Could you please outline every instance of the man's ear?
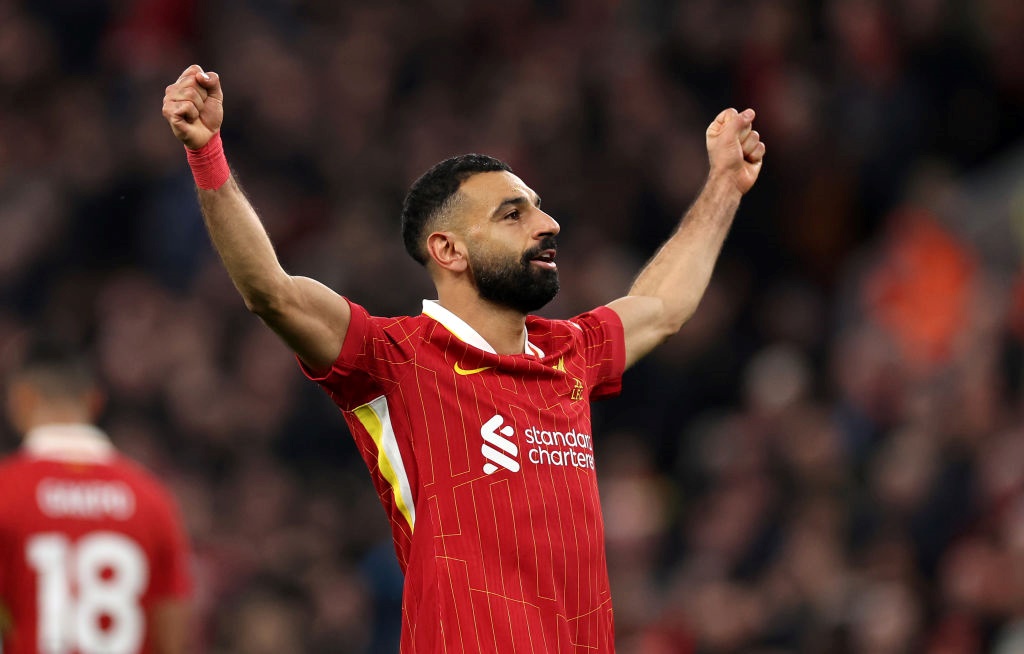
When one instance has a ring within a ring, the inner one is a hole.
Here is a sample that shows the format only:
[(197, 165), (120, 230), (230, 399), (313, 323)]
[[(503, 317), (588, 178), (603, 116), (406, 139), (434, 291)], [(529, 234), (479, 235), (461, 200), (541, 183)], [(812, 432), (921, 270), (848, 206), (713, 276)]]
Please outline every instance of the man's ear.
[(37, 412), (41, 400), (38, 393), (30, 384), (20, 381), (14, 381), (8, 386), (7, 395), (7, 412), (9, 421), (19, 434), (23, 434), (27, 432), (31, 425), (32, 416)]
[(464, 243), (459, 240), (453, 232), (433, 232), (427, 238), (426, 247), (429, 258), (440, 268), (454, 272), (464, 272), (468, 267), (468, 259)]
[(96, 422), (102, 415), (107, 405), (107, 395), (102, 391), (96, 388), (92, 388), (86, 395), (84, 399), (84, 403), (89, 413), (92, 418), (92, 422)]

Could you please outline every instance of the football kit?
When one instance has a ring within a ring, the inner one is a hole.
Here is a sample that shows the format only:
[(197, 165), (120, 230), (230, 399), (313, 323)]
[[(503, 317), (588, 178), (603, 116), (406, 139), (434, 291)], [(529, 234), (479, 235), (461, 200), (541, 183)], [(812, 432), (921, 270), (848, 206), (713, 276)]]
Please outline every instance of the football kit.
[(404, 575), (402, 654), (510, 652), (535, 654), (615, 651), (603, 527), (594, 463), (590, 400), (618, 394), (625, 363), (623, 327), (615, 311), (602, 307), (568, 320), (526, 318), (527, 336), (523, 354), (499, 355), (474, 329), (436, 302), (426, 301), (419, 317), (379, 318), (351, 302), (352, 317), (339, 358), (326, 373), (305, 372), (323, 387), (343, 412), (391, 522), (394, 544)]
[(0, 617), (3, 654), (137, 654), (152, 651), (148, 644), (147, 613), (160, 600), (184, 598), (190, 593), (189, 550), (174, 501), (163, 487), (136, 463), (118, 454), (102, 432), (88, 425), (51, 425), (29, 432), (20, 451), (0, 462)]

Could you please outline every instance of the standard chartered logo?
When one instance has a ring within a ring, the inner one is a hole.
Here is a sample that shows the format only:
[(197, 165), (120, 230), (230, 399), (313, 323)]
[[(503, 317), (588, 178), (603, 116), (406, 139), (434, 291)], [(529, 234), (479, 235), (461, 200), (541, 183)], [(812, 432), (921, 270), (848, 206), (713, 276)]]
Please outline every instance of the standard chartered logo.
[(482, 453), (488, 461), (483, 468), (484, 472), (489, 475), (497, 471), (501, 467), (513, 472), (517, 472), (521, 469), (519, 463), (514, 457), (518, 457), (518, 446), (507, 438), (513, 437), (514, 432), (513, 428), (507, 425), (503, 427), (504, 419), (501, 415), (495, 415), (482, 426), (480, 432), (485, 442), (482, 446)]
[[(591, 435), (571, 429), (567, 431), (548, 430), (530, 425), (523, 433), (525, 444), (531, 446), (526, 455), (527, 460), (534, 464), (575, 467), (594, 469), (594, 461)], [(511, 439), (515, 434), (514, 427), (505, 424), (506, 420), (502, 415), (497, 414), (482, 425), (480, 432), (484, 441), (481, 450), (486, 460), (483, 470), (488, 476), (503, 468), (512, 472), (520, 471), (519, 448)]]

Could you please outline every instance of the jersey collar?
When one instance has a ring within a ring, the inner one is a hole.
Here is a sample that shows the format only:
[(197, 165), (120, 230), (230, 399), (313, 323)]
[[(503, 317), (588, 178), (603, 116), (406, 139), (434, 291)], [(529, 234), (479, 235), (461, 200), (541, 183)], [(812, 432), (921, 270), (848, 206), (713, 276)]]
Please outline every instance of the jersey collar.
[(54, 460), (82, 462), (101, 462), (109, 459), (115, 454), (115, 449), (106, 434), (94, 426), (86, 424), (51, 424), (38, 427), (26, 434), (23, 443), (23, 449), (30, 457)]
[[(442, 306), (435, 300), (423, 300), (423, 306), (422, 313), (437, 321), (461, 341), (476, 348), (492, 354), (497, 354), (493, 347), (474, 329), (467, 323), (450, 311)], [(524, 347), (524, 354), (532, 355), (542, 359), (544, 355), (542, 350), (530, 342), (527, 332)]]

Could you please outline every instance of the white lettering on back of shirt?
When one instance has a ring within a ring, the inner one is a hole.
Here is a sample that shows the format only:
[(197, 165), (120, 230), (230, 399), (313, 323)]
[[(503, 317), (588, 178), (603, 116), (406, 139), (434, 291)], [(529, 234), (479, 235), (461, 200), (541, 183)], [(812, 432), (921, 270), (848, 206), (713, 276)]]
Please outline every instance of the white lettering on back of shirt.
[(134, 494), (129, 486), (119, 481), (75, 481), (46, 478), (37, 485), (36, 498), (38, 507), (43, 514), (50, 518), (101, 519), (109, 518), (122, 521), (128, 519), (134, 514), (136, 503)]

